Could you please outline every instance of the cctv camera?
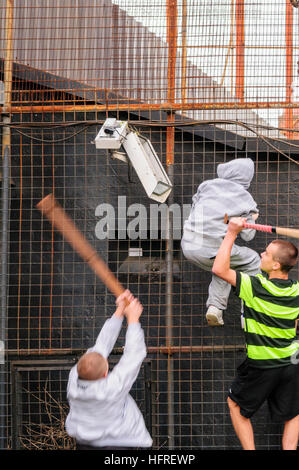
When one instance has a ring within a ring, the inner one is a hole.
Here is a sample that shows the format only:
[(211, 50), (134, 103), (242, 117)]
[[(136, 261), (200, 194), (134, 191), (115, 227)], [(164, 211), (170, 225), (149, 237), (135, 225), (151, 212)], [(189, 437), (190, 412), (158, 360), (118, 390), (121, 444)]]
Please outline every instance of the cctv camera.
[(114, 118), (107, 118), (96, 137), (94, 142), (97, 148), (102, 149), (118, 150), (121, 146), (124, 139), (128, 131), (128, 123), (126, 122), (118, 121)]
[(95, 142), (96, 148), (114, 150), (112, 153), (113, 157), (123, 160), (123, 157), (117, 150), (122, 146), (146, 192), (149, 198), (162, 203), (166, 201), (172, 189), (172, 185), (151, 143), (148, 139), (136, 132), (130, 130), (127, 122), (118, 121), (115, 119), (108, 118), (105, 122), (96, 137)]

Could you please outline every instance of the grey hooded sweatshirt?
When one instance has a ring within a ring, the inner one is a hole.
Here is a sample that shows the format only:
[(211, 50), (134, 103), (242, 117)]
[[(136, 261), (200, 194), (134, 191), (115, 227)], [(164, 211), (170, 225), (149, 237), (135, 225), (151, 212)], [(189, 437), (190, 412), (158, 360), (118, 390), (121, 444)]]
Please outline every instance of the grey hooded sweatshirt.
[[(185, 221), (182, 242), (188, 245), (188, 250), (192, 245), (194, 250), (199, 250), (204, 249), (208, 257), (215, 256), (227, 230), (227, 226), (224, 221), (225, 213), (230, 217), (246, 217), (249, 223), (254, 223), (253, 215), (258, 213), (257, 205), (253, 198), (247, 190), (249, 187), (254, 175), (254, 164), (252, 160), (248, 158), (240, 158), (227, 163), (219, 164), (217, 168), (217, 172), (218, 178), (206, 181), (200, 184), (197, 191), (192, 200), (193, 202), (189, 218)], [(241, 231), (240, 235), (245, 241), (249, 241), (254, 238), (256, 231), (251, 229)]]

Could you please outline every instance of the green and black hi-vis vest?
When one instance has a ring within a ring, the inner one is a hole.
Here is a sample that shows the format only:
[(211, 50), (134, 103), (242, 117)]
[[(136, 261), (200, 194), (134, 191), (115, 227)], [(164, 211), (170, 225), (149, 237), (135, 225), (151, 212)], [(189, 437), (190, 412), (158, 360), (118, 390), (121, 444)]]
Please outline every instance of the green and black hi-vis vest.
[(294, 363), (299, 363), (299, 342), (296, 338), (296, 320), (299, 316), (299, 282), (288, 279), (268, 279), (261, 274), (254, 276), (250, 276), (244, 273), (237, 272), (237, 277), (235, 293), (244, 301), (245, 337), (248, 359), (250, 364), (255, 367), (260, 367), (264, 368), (277, 367)]

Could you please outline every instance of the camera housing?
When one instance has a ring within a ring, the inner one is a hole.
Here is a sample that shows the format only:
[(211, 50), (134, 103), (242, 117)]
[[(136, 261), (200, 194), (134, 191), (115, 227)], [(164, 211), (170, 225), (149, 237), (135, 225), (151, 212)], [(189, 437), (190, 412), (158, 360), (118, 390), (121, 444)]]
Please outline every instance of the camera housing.
[[(166, 201), (173, 187), (169, 178), (149, 139), (130, 129), (127, 122), (117, 120), (113, 118), (108, 118), (101, 128), (95, 139), (96, 148), (101, 149), (106, 149), (111, 151), (111, 157), (126, 161), (126, 158), (130, 161), (149, 198), (162, 203)], [(118, 151), (121, 147), (125, 150), (126, 157)]]

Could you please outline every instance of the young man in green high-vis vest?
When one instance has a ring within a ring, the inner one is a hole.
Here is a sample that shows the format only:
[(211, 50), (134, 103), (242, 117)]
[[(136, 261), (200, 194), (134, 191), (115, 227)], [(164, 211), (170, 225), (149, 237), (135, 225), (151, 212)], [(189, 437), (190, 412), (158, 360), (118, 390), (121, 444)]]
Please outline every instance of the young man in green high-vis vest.
[(261, 255), (261, 270), (266, 274), (253, 276), (230, 269), (230, 253), (235, 240), (247, 220), (243, 218), (232, 218), (229, 223), (226, 235), (219, 249), (212, 269), (213, 273), (231, 284), (244, 303), (245, 335), (247, 358), (237, 369), (237, 375), (229, 390), (228, 403), (233, 426), (244, 450), (255, 450), (254, 435), (250, 418), (267, 399), (272, 419), (285, 423), (281, 445), (284, 450), (297, 450), (299, 432), (299, 343), (296, 339), (296, 328), (299, 315), (299, 282), (289, 279), (288, 272), (297, 263), (298, 251), (293, 243), (282, 240), (274, 240)]

